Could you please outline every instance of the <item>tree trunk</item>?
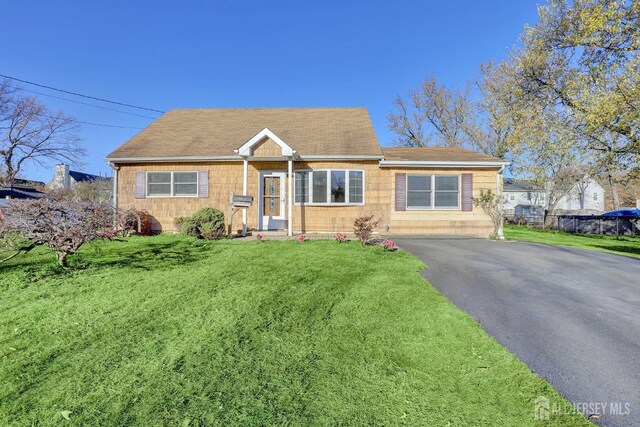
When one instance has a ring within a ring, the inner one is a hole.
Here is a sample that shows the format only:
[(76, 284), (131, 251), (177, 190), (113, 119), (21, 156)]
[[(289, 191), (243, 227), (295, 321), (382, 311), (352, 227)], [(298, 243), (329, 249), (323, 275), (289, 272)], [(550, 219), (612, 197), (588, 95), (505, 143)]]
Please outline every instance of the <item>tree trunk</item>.
[(68, 263), (67, 260), (68, 254), (65, 252), (58, 252), (57, 255), (59, 265), (63, 267), (63, 268), (67, 268), (68, 267)]
[(618, 191), (618, 185), (612, 174), (607, 167), (607, 180), (611, 191), (613, 207), (613, 210), (620, 210), (620, 199)]

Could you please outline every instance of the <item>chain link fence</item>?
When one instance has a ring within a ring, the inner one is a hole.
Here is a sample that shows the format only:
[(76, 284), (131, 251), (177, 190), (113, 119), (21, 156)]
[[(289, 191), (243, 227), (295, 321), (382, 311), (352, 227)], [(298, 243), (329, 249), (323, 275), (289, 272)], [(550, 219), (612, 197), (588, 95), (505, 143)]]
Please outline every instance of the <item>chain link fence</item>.
[(571, 233), (592, 234), (635, 236), (640, 235), (640, 218), (632, 216), (597, 216), (575, 215), (561, 215), (557, 217), (557, 227), (559, 231)]

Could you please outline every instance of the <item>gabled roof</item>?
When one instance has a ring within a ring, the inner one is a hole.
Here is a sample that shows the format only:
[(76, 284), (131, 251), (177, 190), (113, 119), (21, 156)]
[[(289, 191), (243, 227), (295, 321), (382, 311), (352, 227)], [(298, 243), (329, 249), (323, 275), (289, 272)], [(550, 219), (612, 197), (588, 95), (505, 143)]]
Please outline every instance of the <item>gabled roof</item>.
[(527, 192), (534, 191), (533, 187), (530, 181), (526, 180), (517, 180), (513, 178), (505, 178), (504, 183), (503, 190), (509, 192)]
[(85, 173), (83, 172), (73, 171), (69, 170), (69, 176), (75, 180), (77, 182), (89, 181), (100, 180), (109, 180), (112, 178), (108, 177), (104, 177), (102, 176)]
[(168, 112), (107, 156), (108, 160), (124, 159), (183, 158), (237, 158), (236, 150), (266, 128), (276, 135), (303, 158), (307, 156), (383, 156), (366, 108), (258, 108), (254, 109), (177, 109)]

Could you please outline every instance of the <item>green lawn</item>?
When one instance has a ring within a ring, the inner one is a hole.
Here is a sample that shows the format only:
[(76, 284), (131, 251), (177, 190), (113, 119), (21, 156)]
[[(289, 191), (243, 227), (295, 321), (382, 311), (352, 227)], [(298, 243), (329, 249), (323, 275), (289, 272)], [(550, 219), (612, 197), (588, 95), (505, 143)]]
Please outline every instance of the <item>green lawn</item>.
[[(45, 248), (0, 266), (0, 425), (168, 425), (388, 425), (427, 426), (464, 425), (511, 426), (534, 425), (534, 401), (540, 394), (561, 405), (564, 401), (555, 390), (491, 338), (471, 318), (453, 306), (418, 275), (424, 265), (410, 254), (330, 241), (286, 242), (205, 242), (178, 236), (160, 236), (111, 242), (88, 248), (70, 260), (74, 269), (61, 271)], [(574, 426), (591, 425), (580, 415), (555, 415), (539, 425)]]
[(519, 240), (551, 244), (555, 245), (576, 247), (579, 248), (625, 255), (640, 258), (640, 237), (635, 237), (596, 235), (588, 235), (574, 234), (543, 230), (513, 225), (505, 225), (504, 229), (505, 237), (510, 240)]

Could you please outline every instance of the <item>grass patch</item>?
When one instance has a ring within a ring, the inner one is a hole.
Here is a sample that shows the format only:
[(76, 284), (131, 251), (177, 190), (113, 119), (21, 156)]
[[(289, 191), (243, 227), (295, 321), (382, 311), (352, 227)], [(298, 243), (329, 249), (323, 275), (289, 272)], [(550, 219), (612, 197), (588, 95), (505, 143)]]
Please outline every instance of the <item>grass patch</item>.
[[(470, 317), (452, 305), (418, 275), (424, 265), (410, 254), (330, 241), (292, 242), (204, 242), (177, 235), (109, 242), (86, 250), (71, 259), (73, 270), (59, 270), (52, 255), (43, 249), (0, 266), (0, 425), (421, 425), (466, 425), (509, 426), (534, 424), (534, 400), (541, 394), (560, 404), (567, 403), (553, 388), (492, 339)], [(591, 425), (580, 415), (555, 415), (541, 425), (574, 426)]]
[(530, 228), (525, 226), (505, 225), (504, 230), (505, 237), (510, 240), (519, 240), (573, 247), (630, 256), (640, 258), (640, 237), (576, 234)]

